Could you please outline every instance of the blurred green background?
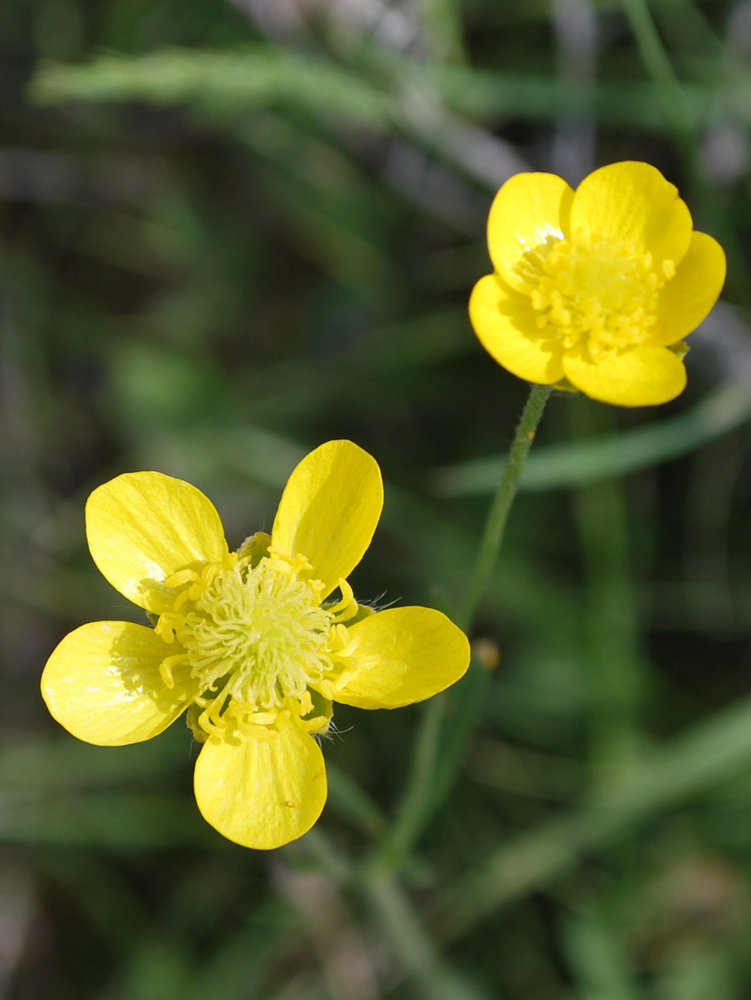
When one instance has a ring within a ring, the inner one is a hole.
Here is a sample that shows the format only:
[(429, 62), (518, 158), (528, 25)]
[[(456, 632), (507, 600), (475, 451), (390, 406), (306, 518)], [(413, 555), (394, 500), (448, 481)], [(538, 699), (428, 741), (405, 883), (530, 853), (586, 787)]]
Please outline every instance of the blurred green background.
[[(0, 711), (0, 1000), (372, 1000), (381, 996), (441, 1000), (733, 1000), (751, 997), (751, 469), (747, 449), (751, 394), (749, 239), (751, 235), (751, 1), (535, 0), (3, 0), (0, 4), (0, 490), (2, 494), (0, 650), (6, 699)], [(371, 550), (352, 578), (359, 598), (456, 608), (471, 567), (488, 502), (528, 388), (494, 364), (474, 339), (465, 311), (471, 284), (489, 270), (483, 230), (491, 195), (518, 169), (555, 170), (575, 185), (592, 167), (624, 158), (649, 160), (681, 188), (698, 226), (722, 240), (731, 264), (725, 299), (691, 341), (688, 391), (661, 410), (622, 411), (563, 394), (551, 400), (473, 637), (478, 654), (467, 678), (450, 695), (430, 825), (410, 849), (388, 853), (390, 817), (398, 815), (422, 710), (336, 713), (339, 734), (325, 745), (332, 797), (314, 834), (269, 855), (235, 848), (201, 821), (191, 794), (192, 745), (182, 723), (147, 745), (105, 750), (77, 743), (49, 719), (37, 689), (46, 656), (68, 630), (88, 620), (141, 617), (99, 577), (86, 551), (82, 512), (89, 490), (122, 471), (154, 468), (195, 482), (219, 507), (232, 545), (270, 524), (287, 475), (302, 455), (326, 439), (348, 436), (376, 456), (386, 479), (386, 510)]]

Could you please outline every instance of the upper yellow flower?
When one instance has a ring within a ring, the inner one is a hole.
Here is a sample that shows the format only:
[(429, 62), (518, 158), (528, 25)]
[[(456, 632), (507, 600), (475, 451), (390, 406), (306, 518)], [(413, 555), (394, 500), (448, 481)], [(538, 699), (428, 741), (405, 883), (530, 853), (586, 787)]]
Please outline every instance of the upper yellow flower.
[(562, 178), (548, 173), (517, 173), (502, 186), (492, 203), (488, 223), (488, 242), (495, 273), (479, 280), (470, 299), (470, 316), (477, 335), (490, 354), (512, 373), (533, 383), (552, 384), (564, 379), (592, 398), (619, 405), (636, 406), (662, 403), (674, 398), (685, 388), (686, 374), (680, 355), (671, 349), (700, 324), (716, 301), (723, 286), (726, 268), (724, 251), (712, 237), (692, 230), (692, 218), (676, 189), (653, 166), (638, 162), (621, 162), (593, 171), (574, 192)]
[[(393, 608), (377, 612), (356, 603), (346, 579), (370, 544), (383, 504), (382, 481), (376, 460), (349, 441), (331, 441), (312, 452), (294, 470), (283, 493), (271, 535), (253, 535), (235, 552), (229, 552), (218, 513), (209, 500), (190, 484), (152, 471), (122, 475), (93, 491), (86, 508), (87, 534), (92, 557), (103, 574), (118, 591), (151, 614), (155, 628), (124, 622), (98, 622), (82, 626), (62, 640), (49, 659), (42, 678), (42, 693), (52, 715), (76, 737), (95, 744), (112, 746), (140, 742), (161, 733), (184, 711), (202, 747), (195, 769), (195, 794), (201, 814), (224, 836), (249, 848), (274, 848), (303, 835), (318, 819), (326, 798), (326, 773), (320, 746), (312, 736), (328, 730), (334, 701), (363, 708), (395, 708), (428, 698), (461, 678), (470, 662), (466, 636), (441, 612), (421, 607)], [(341, 600), (329, 597), (339, 587)]]

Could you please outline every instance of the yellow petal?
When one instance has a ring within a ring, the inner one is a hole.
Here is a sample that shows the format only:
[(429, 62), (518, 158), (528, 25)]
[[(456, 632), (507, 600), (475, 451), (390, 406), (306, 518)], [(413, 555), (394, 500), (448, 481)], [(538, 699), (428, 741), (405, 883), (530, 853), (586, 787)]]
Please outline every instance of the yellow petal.
[(218, 740), (210, 739), (203, 747), (196, 763), (194, 781), (196, 800), (203, 817), (226, 838), (244, 846), (257, 849), (272, 849), (283, 845), (301, 836), (311, 828), (321, 813), (327, 794), (326, 772), (322, 753), (316, 741), (292, 720), (280, 724), (280, 733), (274, 740), (260, 741), (247, 737)]
[(686, 254), (691, 239), (692, 219), (686, 204), (679, 198), (677, 188), (668, 182), (657, 169), (646, 163), (627, 161), (600, 168), (586, 177), (576, 190), (570, 216), (572, 242), (587, 243), (605, 238), (630, 241), (639, 253), (650, 252), (658, 270), (666, 259), (671, 260), (676, 267)]
[(176, 591), (164, 586), (163, 581), (178, 570), (222, 560), (228, 551), (219, 515), (213, 505), (198, 489), (183, 481), (155, 472), (123, 474), (99, 487), (91, 494), (86, 507), (87, 538), (93, 559), (104, 576), (119, 592), (141, 607), (158, 614), (173, 608)]
[(658, 301), (656, 334), (649, 340), (652, 345), (671, 345), (678, 342), (694, 330), (705, 318), (717, 300), (724, 284), (726, 269), (726, 261), (723, 249), (710, 235), (694, 231), (688, 252), (678, 266), (675, 276), (661, 290)]
[(621, 355), (613, 354), (598, 363), (589, 362), (581, 358), (568, 355), (564, 357), (563, 365), (566, 376), (573, 385), (592, 398), (608, 403), (624, 406), (640, 406), (661, 404), (678, 396), (686, 386), (686, 374), (683, 362), (672, 352), (665, 347), (639, 346), (625, 352)]
[(574, 193), (563, 179), (551, 173), (519, 173), (510, 178), (498, 191), (491, 206), (488, 222), (488, 243), (491, 259), (496, 270), (515, 289), (524, 290), (527, 284), (516, 269), (525, 254), (552, 239), (563, 239), (568, 233), (568, 215)]
[(442, 691), (463, 676), (470, 662), (470, 646), (464, 633), (439, 611), (421, 607), (402, 607), (380, 611), (348, 629), (350, 638), (356, 645), (355, 658), (378, 657), (378, 662), (370, 667), (366, 667), (333, 696), (335, 701), (367, 709), (399, 707), (426, 699)]
[(303, 555), (313, 568), (308, 575), (325, 583), (324, 597), (336, 588), (340, 579), (345, 579), (359, 562), (371, 541), (383, 507), (383, 487), (379, 468), (373, 457), (350, 441), (340, 440), (325, 443), (306, 456), (292, 473), (283, 493), (272, 531), (272, 543), (291, 555)]
[(496, 275), (487, 275), (477, 282), (471, 295), (469, 307), (471, 322), (480, 341), (493, 358), (515, 375), (531, 382), (546, 384), (554, 383), (562, 379), (562, 352), (559, 342), (550, 338), (542, 338), (535, 324), (535, 315), (528, 298), (505, 288)]
[(63, 639), (48, 660), (41, 681), (42, 694), (52, 716), (77, 738), (96, 745), (117, 746), (144, 741), (162, 732), (183, 712), (197, 693), (186, 669), (173, 669), (175, 684), (172, 689), (166, 687), (159, 673), (159, 666), (166, 655), (173, 651), (150, 628), (127, 622), (95, 622), (78, 628)]

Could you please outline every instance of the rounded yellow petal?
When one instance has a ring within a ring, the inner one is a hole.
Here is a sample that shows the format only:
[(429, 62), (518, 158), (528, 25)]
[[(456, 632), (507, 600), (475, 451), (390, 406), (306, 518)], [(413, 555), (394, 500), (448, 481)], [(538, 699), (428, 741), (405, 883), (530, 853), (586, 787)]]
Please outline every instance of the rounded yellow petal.
[(679, 395), (686, 386), (686, 374), (683, 362), (672, 352), (665, 347), (641, 346), (627, 351), (620, 355), (614, 354), (596, 363), (585, 360), (581, 357), (565, 356), (563, 363), (565, 375), (573, 385), (590, 397), (607, 403), (624, 406), (641, 406), (665, 403)]
[(292, 556), (301, 555), (311, 564), (309, 576), (324, 582), (324, 598), (337, 587), (340, 579), (346, 579), (367, 550), (380, 517), (383, 504), (383, 487), (379, 468), (373, 457), (350, 441), (340, 440), (325, 443), (306, 456), (292, 473), (283, 493), (272, 531), (272, 544)]
[(717, 300), (724, 284), (726, 272), (726, 261), (725, 254), (720, 244), (709, 235), (694, 231), (688, 251), (678, 267), (674, 278), (667, 283), (660, 292), (658, 300), (656, 334), (649, 340), (652, 345), (670, 345), (678, 342), (694, 330), (708, 314)]
[(228, 551), (219, 515), (211, 502), (198, 489), (183, 481), (155, 472), (141, 472), (121, 475), (93, 491), (86, 506), (86, 529), (91, 554), (100, 571), (119, 592), (141, 607), (158, 614), (172, 609), (176, 593), (162, 582), (178, 570), (222, 560)]
[(469, 305), (470, 319), (480, 341), (493, 358), (516, 376), (534, 383), (551, 384), (562, 379), (562, 348), (556, 340), (542, 337), (535, 324), (535, 316), (528, 298), (505, 288), (496, 275), (487, 275), (474, 286)]
[(221, 741), (210, 739), (203, 747), (196, 763), (194, 781), (197, 804), (206, 821), (225, 837), (243, 846), (258, 849), (272, 849), (283, 845), (305, 834), (318, 819), (326, 800), (327, 786), (324, 759), (318, 743), (294, 721), (289, 719), (282, 723), (277, 737), (268, 741), (260, 741), (246, 737), (229, 738)]
[(524, 290), (527, 284), (519, 275), (517, 268), (525, 253), (553, 239), (562, 239), (568, 234), (568, 213), (575, 193), (563, 179), (553, 174), (533, 172), (513, 175), (498, 191), (491, 206), (488, 222), (488, 243), (491, 259), (497, 272), (515, 289)]
[(470, 662), (470, 645), (464, 633), (440, 611), (422, 607), (402, 607), (380, 611), (349, 628), (349, 637), (356, 644), (355, 659), (377, 657), (378, 661), (374, 666), (365, 667), (334, 695), (335, 701), (366, 709), (395, 708), (421, 701), (441, 692), (463, 676)]
[(637, 252), (651, 253), (656, 267), (661, 269), (663, 260), (671, 260), (676, 267), (686, 254), (691, 239), (692, 221), (688, 206), (679, 198), (677, 188), (668, 182), (656, 168), (646, 163), (627, 161), (605, 166), (588, 175), (577, 188), (570, 213), (571, 238), (574, 243), (589, 243), (605, 239), (631, 242)]
[(167, 688), (160, 675), (159, 666), (170, 650), (151, 628), (127, 622), (95, 622), (78, 628), (63, 639), (48, 660), (41, 681), (42, 694), (52, 716), (74, 736), (89, 743), (105, 746), (118, 746), (144, 741), (162, 732), (184, 711), (197, 693), (186, 670), (174, 669), (174, 688)]

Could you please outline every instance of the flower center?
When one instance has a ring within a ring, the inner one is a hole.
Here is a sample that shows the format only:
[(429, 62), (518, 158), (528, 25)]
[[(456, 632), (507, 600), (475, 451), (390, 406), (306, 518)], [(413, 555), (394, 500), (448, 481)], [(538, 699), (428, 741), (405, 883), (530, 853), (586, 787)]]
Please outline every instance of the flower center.
[(559, 338), (566, 350), (578, 349), (587, 353), (594, 360), (611, 351), (635, 346), (647, 340), (656, 321), (658, 291), (676, 273), (673, 260), (664, 260), (658, 273), (651, 254), (639, 252), (628, 240), (597, 239), (586, 245), (572, 244), (568, 239), (557, 239), (541, 245), (526, 254), (518, 267), (518, 272), (525, 282), (536, 317), (537, 325), (543, 336)]
[[(300, 718), (308, 716), (322, 703), (315, 690), (334, 669), (346, 644), (346, 630), (341, 622), (354, 616), (358, 608), (347, 585), (342, 580), (343, 600), (332, 607), (321, 607), (323, 583), (298, 576), (305, 560), (290, 560), (272, 549), (253, 566), (251, 559), (234, 553), (223, 563), (208, 564), (200, 572), (184, 570), (165, 581), (177, 590), (173, 611), (161, 614), (155, 630), (166, 643), (175, 643), (180, 649), (163, 661), (160, 671), (167, 686), (174, 686), (172, 671), (178, 666), (187, 667), (199, 687), (197, 726), (204, 734), (220, 734), (229, 724), (245, 734), (261, 738), (274, 737), (268, 728), (292, 711)], [(326, 729), (327, 719), (316, 719), (320, 728)]]

